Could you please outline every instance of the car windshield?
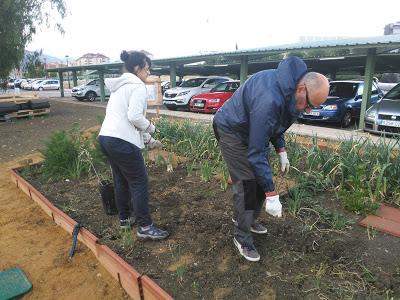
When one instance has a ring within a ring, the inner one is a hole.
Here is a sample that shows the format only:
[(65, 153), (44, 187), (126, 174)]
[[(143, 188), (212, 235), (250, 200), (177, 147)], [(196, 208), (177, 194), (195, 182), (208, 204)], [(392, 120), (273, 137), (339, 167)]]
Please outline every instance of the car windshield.
[(358, 88), (358, 83), (342, 82), (332, 82), (334, 83), (330, 83), (329, 96), (333, 97), (346, 98), (354, 97)]
[(385, 99), (396, 100), (400, 100), (400, 84), (398, 84), (387, 93), (384, 97)]
[(181, 83), (180, 87), (197, 87), (201, 85), (206, 79), (207, 78), (196, 78), (194, 79), (190, 79)]
[(237, 82), (225, 82), (218, 85), (211, 90), (211, 92), (235, 92), (239, 87), (239, 83)]
[(98, 83), (96, 81), (98, 80), (92, 80), (94, 81), (90, 81), (87, 85), (95, 85)]
[(229, 83), (223, 83), (219, 84), (213, 88), (210, 92), (223, 92), (227, 90), (228, 84)]

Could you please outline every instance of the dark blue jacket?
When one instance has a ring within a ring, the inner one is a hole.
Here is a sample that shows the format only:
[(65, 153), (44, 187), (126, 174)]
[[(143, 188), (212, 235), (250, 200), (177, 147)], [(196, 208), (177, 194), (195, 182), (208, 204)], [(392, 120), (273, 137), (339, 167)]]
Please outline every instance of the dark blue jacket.
[(296, 57), (291, 57), (284, 60), (278, 65), (277, 69), (258, 72), (248, 79), (218, 111), (214, 118), (216, 124), (219, 129), (229, 133), (233, 133), (248, 146), (248, 160), (255, 174), (257, 181), (263, 188), (265, 192), (275, 191), (272, 176), (272, 172), (266, 155), (270, 141), (277, 150), (285, 146), (284, 133), (297, 119), (298, 113), (295, 108), (296, 105), (294, 95), (296, 89), (296, 85), (299, 80), (307, 71), (307, 66), (302, 60)]

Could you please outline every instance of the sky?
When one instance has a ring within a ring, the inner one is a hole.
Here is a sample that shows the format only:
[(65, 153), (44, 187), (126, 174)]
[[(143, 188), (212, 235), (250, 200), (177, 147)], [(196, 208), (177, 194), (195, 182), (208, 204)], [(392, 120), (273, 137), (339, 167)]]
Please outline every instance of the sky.
[[(145, 50), (153, 54), (153, 59), (193, 55), (215, 51), (234, 51), (237, 45), (239, 50), (264, 47), (298, 42), (301, 37), (313, 37), (337, 38), (379, 36), (383, 35), (384, 25), (400, 21), (400, 0), (375, 1), (365, 0), (356, 0), (316, 1), (312, 0), (294, 1), (243, 0), (239, 1), (213, 0), (192, 1), (170, 0), (101, 0), (65, 0), (68, 12), (67, 16), (60, 21), (66, 33), (62, 35), (55, 28), (54, 24), (49, 27), (41, 26), (31, 42), (26, 46), (30, 51), (42, 49), (44, 54), (62, 58), (67, 55), (76, 59), (86, 53), (100, 53), (110, 57), (111, 61), (117, 61), (122, 50)], [(55, 18), (57, 13), (53, 12)]]

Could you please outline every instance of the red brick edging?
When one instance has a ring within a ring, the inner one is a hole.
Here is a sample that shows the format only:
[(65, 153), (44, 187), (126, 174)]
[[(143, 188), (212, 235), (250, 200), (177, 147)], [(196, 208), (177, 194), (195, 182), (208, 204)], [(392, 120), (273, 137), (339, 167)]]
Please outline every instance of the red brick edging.
[[(99, 261), (107, 270), (121, 285), (131, 298), (141, 300), (164, 300), (174, 299), (161, 288), (151, 279), (147, 275), (141, 274), (108, 247), (108, 246), (98, 243), (98, 238), (85, 228), (82, 228), (78, 235), (78, 240), (87, 246), (94, 254)], [(77, 222), (62, 211), (56, 207), (28, 182), (19, 175), (17, 169), (10, 169), (11, 180), (26, 194), (42, 208), (45, 213), (51, 217), (56, 224), (60, 226), (72, 235), (73, 230)]]

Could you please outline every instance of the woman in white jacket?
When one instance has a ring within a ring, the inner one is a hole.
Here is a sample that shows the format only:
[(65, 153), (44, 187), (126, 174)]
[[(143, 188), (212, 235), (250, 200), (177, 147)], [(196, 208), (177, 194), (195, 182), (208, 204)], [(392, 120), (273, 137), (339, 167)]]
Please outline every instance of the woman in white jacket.
[(138, 228), (137, 235), (141, 238), (162, 239), (168, 237), (168, 232), (159, 228), (153, 224), (148, 207), (149, 197), (147, 172), (141, 151), (145, 143), (149, 143), (150, 147), (161, 147), (161, 143), (150, 136), (155, 132), (155, 127), (145, 116), (147, 108), (147, 91), (144, 83), (149, 75), (149, 69), (151, 65), (151, 61), (144, 53), (136, 51), (122, 51), (120, 58), (124, 62), (123, 73), (119, 78), (106, 79), (105, 84), (111, 92), (106, 111), (106, 115), (99, 134), (99, 142), (102, 150), (112, 167), (115, 196), (119, 216), (121, 229), (130, 230), (133, 224), (130, 206), (134, 211)]

